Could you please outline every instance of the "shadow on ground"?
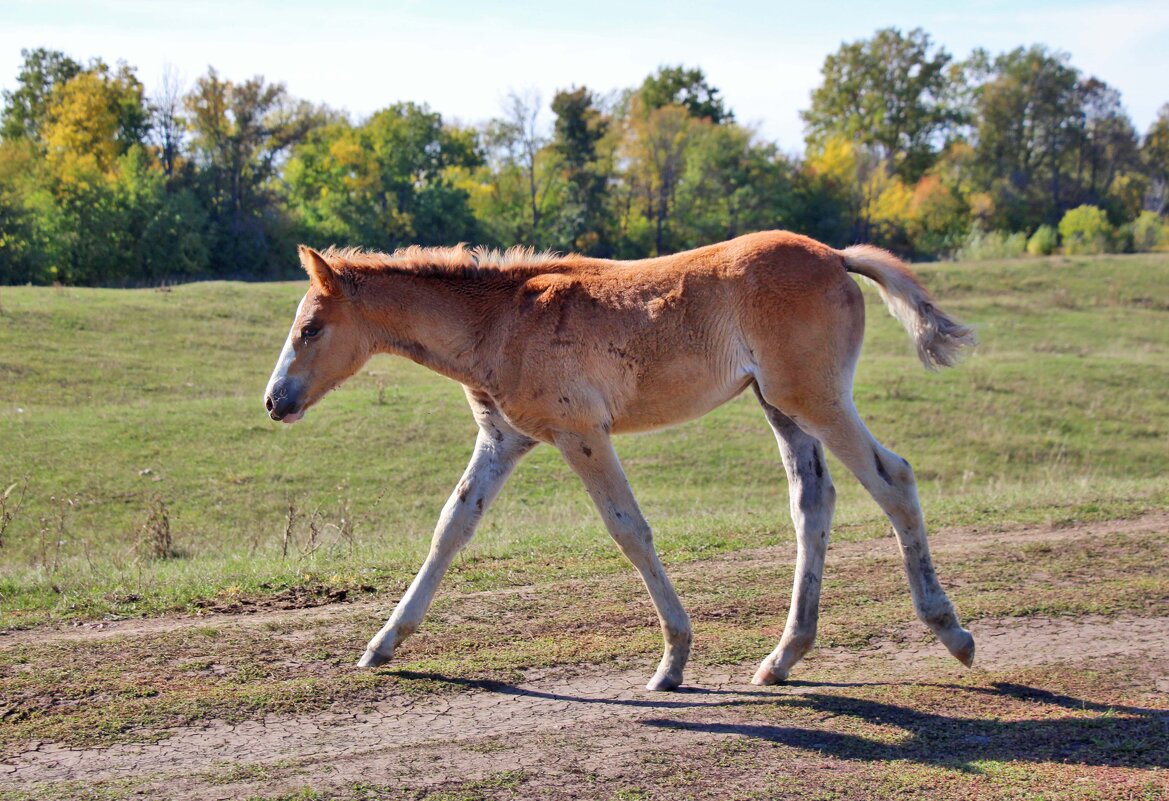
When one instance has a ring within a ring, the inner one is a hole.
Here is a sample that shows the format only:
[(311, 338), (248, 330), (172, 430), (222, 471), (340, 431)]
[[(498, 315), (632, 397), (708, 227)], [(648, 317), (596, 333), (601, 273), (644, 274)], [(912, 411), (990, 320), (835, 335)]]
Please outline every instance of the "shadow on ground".
[[(778, 706), (800, 707), (827, 716), (838, 716), (882, 727), (900, 729), (905, 735), (895, 743), (824, 729), (750, 723), (705, 722), (700, 720), (647, 719), (640, 722), (648, 726), (749, 737), (847, 759), (868, 760), (905, 760), (974, 770), (979, 761), (1024, 761), (1149, 768), (1169, 768), (1169, 711), (1136, 707), (1105, 705), (1020, 684), (996, 683), (988, 687), (968, 687), (949, 685), (923, 685), (972, 697), (970, 703), (1016, 700), (1028, 704), (1028, 720), (995, 720), (991, 710), (987, 717), (966, 717), (937, 714), (908, 707), (835, 694), (811, 693), (775, 699)], [(1060, 714), (1063, 709), (1076, 714)]]
[[(501, 682), (457, 679), (435, 674), (398, 671), (400, 678), (445, 682), (470, 690), (591, 705), (601, 704), (680, 714), (682, 718), (641, 718), (639, 724), (650, 727), (748, 738), (850, 760), (905, 760), (977, 772), (982, 761), (1020, 761), (1142, 768), (1169, 768), (1169, 710), (1099, 703), (1022, 684), (999, 682), (984, 687), (942, 684), (790, 682), (800, 693), (781, 694), (683, 687), (679, 692), (644, 698), (627, 698), (541, 691)], [(948, 707), (971, 708), (971, 716), (944, 714), (842, 694), (809, 691), (814, 688), (885, 689), (908, 686), (932, 689), (944, 694)], [(805, 719), (811, 713), (825, 724), (821, 728), (781, 725), (763, 722), (726, 720), (729, 711), (772, 716), (787, 709)], [(879, 727), (880, 739), (855, 733), (859, 723)], [(1015, 719), (1002, 719), (1007, 706)]]

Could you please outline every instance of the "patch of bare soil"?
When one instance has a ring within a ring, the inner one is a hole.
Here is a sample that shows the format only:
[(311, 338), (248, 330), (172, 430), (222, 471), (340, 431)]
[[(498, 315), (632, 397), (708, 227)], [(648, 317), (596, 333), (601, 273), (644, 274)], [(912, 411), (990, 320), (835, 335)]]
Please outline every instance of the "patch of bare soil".
[[(51, 743), (36, 743), (0, 769), (9, 786), (29, 788), (43, 783), (134, 781), (146, 797), (184, 799), (243, 798), (311, 783), (317, 790), (348, 787), (375, 779), (380, 786), (422, 788), (483, 780), (504, 771), (615, 775), (626, 769), (636, 774), (643, 755), (658, 750), (674, 751), (751, 732), (737, 714), (759, 708), (814, 703), (837, 681), (799, 681), (773, 689), (747, 685), (753, 664), (690, 672), (687, 687), (677, 694), (647, 693), (642, 671), (567, 676), (557, 671), (533, 672), (519, 683), (461, 682), (464, 691), (442, 698), (392, 697), (365, 709), (251, 721), (233, 725), (218, 721), (176, 730), (162, 742), (74, 750)], [(1118, 657), (1169, 654), (1169, 618), (1123, 617), (1075, 620), (1015, 619), (984, 621), (975, 627), (983, 670), (998, 671), (1044, 664), (1074, 664)], [(888, 643), (867, 652), (823, 650), (809, 657), (806, 673), (885, 676), (890, 664), (905, 678), (951, 680), (960, 674), (936, 643), (925, 646)], [(792, 736), (813, 743), (831, 735), (811, 729)], [(970, 691), (956, 685), (951, 692)]]

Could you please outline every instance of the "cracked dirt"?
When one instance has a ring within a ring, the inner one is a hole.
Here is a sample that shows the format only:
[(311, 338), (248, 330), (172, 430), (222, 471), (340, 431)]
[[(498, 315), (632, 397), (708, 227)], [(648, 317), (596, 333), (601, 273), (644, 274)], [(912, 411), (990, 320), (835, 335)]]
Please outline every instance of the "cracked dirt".
[[(839, 797), (862, 798), (872, 782), (903, 782), (914, 773), (886, 766), (868, 776), (865, 765), (908, 764), (929, 771), (962, 769), (987, 757), (1022, 763), (1040, 777), (1067, 764), (1092, 787), (1146, 787), (1151, 798), (1169, 796), (1169, 757), (1157, 739), (1169, 735), (1169, 615), (1126, 614), (1055, 617), (1040, 615), (976, 619), (970, 626), (978, 642), (976, 668), (965, 672), (916, 625), (862, 647), (815, 650), (784, 687), (756, 688), (746, 685), (755, 663), (691, 667), (682, 692), (656, 695), (642, 689), (650, 668), (635, 670), (575, 665), (528, 670), (516, 681), (478, 681), (392, 671), (403, 683), (444, 683), (445, 693), (392, 691), (355, 707), (230, 722), (205, 720), (164, 732), (160, 739), (86, 748), (34, 740), (0, 763), (0, 798), (136, 797), (186, 799), (285, 798), (629, 798), (798, 797), (817, 786), (844, 788)], [(1057, 528), (1036, 526), (996, 532), (951, 531), (934, 538), (938, 556), (1025, 542), (1070, 543), (1101, 533), (1169, 533), (1169, 514), (1161, 512), (1130, 520)], [(124, 621), (99, 629), (44, 629), (0, 638), (0, 647), (120, 636), (130, 638), (209, 622), (203, 617)], [(757, 549), (681, 566), (674, 573), (742, 570), (745, 565), (782, 558), (771, 549)], [(286, 615), (327, 617), (348, 605), (214, 619), (235, 627), (263, 625)], [(892, 543), (871, 541), (836, 546), (830, 559), (864, 559), (892, 548)]]

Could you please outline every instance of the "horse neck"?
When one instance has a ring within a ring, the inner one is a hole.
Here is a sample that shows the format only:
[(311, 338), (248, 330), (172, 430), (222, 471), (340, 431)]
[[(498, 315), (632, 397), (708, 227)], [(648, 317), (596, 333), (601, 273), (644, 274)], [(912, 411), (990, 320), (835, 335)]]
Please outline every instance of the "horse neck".
[(485, 387), (482, 364), (475, 349), (483, 342), (486, 322), (481, 311), (483, 306), (476, 294), (458, 290), (451, 278), (440, 276), (422, 276), (405, 273), (387, 272), (371, 276), (361, 290), (362, 305), (378, 351), (403, 356), (466, 385)]

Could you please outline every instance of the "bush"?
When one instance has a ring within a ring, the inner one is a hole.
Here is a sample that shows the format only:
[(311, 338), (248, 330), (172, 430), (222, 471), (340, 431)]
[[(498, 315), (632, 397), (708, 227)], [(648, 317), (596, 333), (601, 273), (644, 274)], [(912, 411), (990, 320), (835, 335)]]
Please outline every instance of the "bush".
[(1164, 220), (1153, 211), (1142, 211), (1131, 225), (1133, 251), (1145, 252), (1169, 247), (1169, 231)]
[(964, 243), (954, 254), (956, 259), (975, 261), (997, 259), (1016, 258), (1022, 256), (1027, 246), (1027, 236), (1021, 232), (1012, 234), (1001, 231), (986, 232), (976, 228), (968, 234)]
[(1056, 230), (1050, 225), (1041, 225), (1032, 235), (1027, 243), (1027, 253), (1033, 256), (1044, 256), (1051, 255), (1055, 250), (1058, 244), (1058, 238)]
[(1113, 233), (1112, 228), (1104, 212), (1095, 206), (1083, 205), (1067, 212), (1061, 220), (1058, 227), (1060, 237), (1063, 243), (1063, 252), (1070, 255), (1079, 254), (1099, 254), (1108, 250), (1109, 241)]

